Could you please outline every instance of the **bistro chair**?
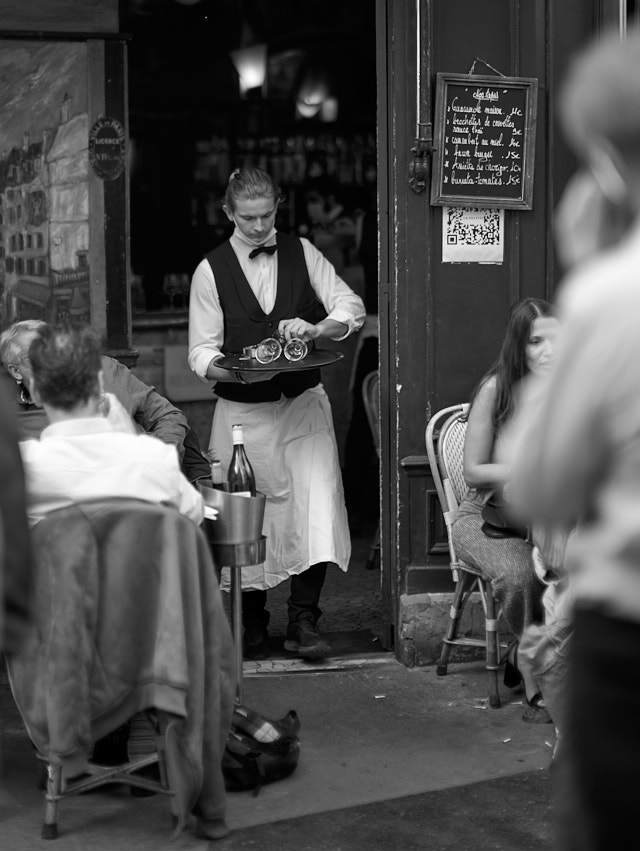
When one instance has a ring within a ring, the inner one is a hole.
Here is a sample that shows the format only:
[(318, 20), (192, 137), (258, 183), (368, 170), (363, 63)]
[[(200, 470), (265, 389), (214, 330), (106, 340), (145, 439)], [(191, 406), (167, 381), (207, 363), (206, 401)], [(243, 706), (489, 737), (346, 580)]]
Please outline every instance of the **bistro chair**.
[[(497, 708), (501, 706), (498, 685), (498, 672), (506, 657), (500, 642), (498, 623), (500, 614), (497, 608), (490, 581), (472, 566), (466, 564), (456, 556), (452, 534), (452, 526), (456, 509), (469, 490), (463, 475), (463, 455), (469, 405), (465, 403), (447, 407), (434, 414), (427, 426), (425, 436), (427, 455), (446, 526), (451, 569), (455, 586), (449, 622), (436, 672), (438, 676), (446, 676), (452, 646), (482, 647), (485, 651), (486, 667), (489, 674), (489, 699), (491, 707)], [(461, 635), (461, 621), (466, 606), (474, 590), (480, 594), (485, 618), (485, 639)]]
[[(376, 453), (379, 459), (380, 455), (379, 399), (379, 373), (377, 369), (365, 375), (362, 384), (362, 398)], [(375, 569), (379, 562), (380, 554), (380, 521), (378, 520), (376, 531), (369, 549), (369, 553), (365, 568), (371, 570)]]
[[(51, 512), (31, 530), (36, 566), (34, 624), (22, 650), (7, 662), (13, 695), (41, 766), (40, 784), (46, 788), (42, 839), (55, 839), (58, 834), (58, 806), (63, 799), (107, 784), (122, 783), (132, 787), (132, 793), (157, 792), (168, 796), (176, 835), (186, 825), (191, 809), (206, 800), (222, 807), (225, 795), (221, 764), (224, 739), (230, 724), (235, 691), (232, 640), (207, 542), (197, 525), (174, 509), (133, 499), (108, 499), (77, 503)], [(90, 811), (92, 795), (84, 800)]]

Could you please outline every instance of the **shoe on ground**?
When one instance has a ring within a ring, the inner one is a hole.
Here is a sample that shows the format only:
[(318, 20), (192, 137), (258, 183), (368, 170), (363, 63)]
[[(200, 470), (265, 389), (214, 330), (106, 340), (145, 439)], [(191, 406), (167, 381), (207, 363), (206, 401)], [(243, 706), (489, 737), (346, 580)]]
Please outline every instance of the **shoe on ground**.
[(522, 720), (527, 723), (536, 724), (548, 724), (553, 723), (551, 716), (544, 702), (540, 696), (535, 696), (527, 705), (522, 715)]
[(303, 658), (314, 659), (319, 659), (331, 655), (331, 648), (327, 641), (323, 639), (312, 624), (304, 621), (299, 623), (295, 623), (289, 626), (284, 644), (284, 649), (290, 652), (296, 653)]
[(516, 691), (523, 691), (523, 682), (521, 674), (518, 667), (518, 660), (517, 656), (518, 642), (512, 642), (509, 648), (506, 660), (504, 666), (504, 676), (503, 680), (506, 687)]
[(244, 632), (243, 641), (243, 656), (245, 660), (265, 660), (269, 658), (270, 654), (270, 649), (268, 641), (268, 633), (266, 629), (262, 627), (247, 627)]
[(218, 819), (198, 819), (197, 826), (197, 834), (199, 837), (211, 840), (219, 840), (229, 835), (230, 831), (223, 817)]

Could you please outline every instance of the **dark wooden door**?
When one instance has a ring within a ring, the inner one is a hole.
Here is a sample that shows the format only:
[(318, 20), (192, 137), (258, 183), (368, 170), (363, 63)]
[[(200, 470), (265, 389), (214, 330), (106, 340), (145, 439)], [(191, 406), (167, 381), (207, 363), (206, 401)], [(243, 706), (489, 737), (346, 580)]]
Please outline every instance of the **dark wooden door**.
[[(542, 0), (377, 0), (379, 113), (378, 120), (380, 266), (381, 476), (381, 511), (384, 614), (399, 658), (411, 665), (422, 658), (409, 624), (411, 603), (418, 595), (451, 589), (446, 540), (424, 453), (424, 431), (430, 415), (445, 406), (468, 399), (474, 385), (496, 356), (510, 303), (526, 295), (552, 297), (560, 275), (553, 243), (553, 211), (575, 163), (558, 134), (553, 106), (555, 90), (572, 53), (603, 23), (602, 1), (567, 0), (561, 4)], [(503, 261), (496, 265), (442, 262), (442, 208), (430, 204), (431, 159), (428, 142), (431, 131), (436, 73), (469, 74), (475, 66), (475, 73), (535, 78), (538, 82), (533, 204), (531, 210), (505, 210)], [(412, 170), (417, 136), (422, 136), (425, 188), (418, 192), (420, 171)]]

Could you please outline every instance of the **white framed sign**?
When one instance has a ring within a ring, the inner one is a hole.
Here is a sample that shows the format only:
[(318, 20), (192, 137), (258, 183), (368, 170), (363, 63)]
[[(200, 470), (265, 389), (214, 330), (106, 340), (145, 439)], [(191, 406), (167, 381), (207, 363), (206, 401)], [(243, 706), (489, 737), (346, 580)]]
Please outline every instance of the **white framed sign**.
[(501, 264), (504, 259), (504, 210), (493, 208), (459, 207), (442, 206), (442, 263), (478, 263)]

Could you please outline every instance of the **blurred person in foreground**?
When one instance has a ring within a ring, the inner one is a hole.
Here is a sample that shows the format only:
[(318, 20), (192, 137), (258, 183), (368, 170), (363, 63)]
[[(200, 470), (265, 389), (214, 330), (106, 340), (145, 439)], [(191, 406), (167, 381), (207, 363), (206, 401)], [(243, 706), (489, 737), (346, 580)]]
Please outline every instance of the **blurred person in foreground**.
[(26, 499), (24, 475), (18, 443), (18, 431), (14, 416), (4, 389), (0, 387), (0, 613), (0, 652), (12, 656), (20, 647), (30, 621), (32, 601), (33, 575), (31, 542), (26, 513)]
[(558, 848), (564, 851), (599, 851), (629, 847), (627, 838), (637, 810), (637, 793), (640, 786), (640, 543), (640, 237), (640, 31), (631, 29), (624, 41), (616, 31), (583, 51), (574, 61), (561, 89), (560, 118), (567, 140), (591, 172), (600, 190), (602, 207), (614, 205), (620, 222), (630, 222), (615, 240), (591, 227), (592, 249), (583, 239), (581, 260), (568, 275), (559, 292), (558, 313), (563, 328), (555, 370), (519, 462), (517, 475), (523, 482), (525, 503), (540, 525), (578, 524), (564, 558), (573, 597), (572, 637), (569, 644), (566, 725), (559, 756)]
[(27, 485), (29, 519), (34, 524), (50, 511), (72, 503), (99, 498), (128, 497), (172, 506), (196, 523), (203, 520), (203, 503), (200, 494), (181, 473), (176, 448), (150, 435), (128, 433), (117, 429), (102, 411), (103, 383), (99, 342), (91, 330), (61, 325), (56, 327), (46, 326), (34, 337), (28, 352), (31, 373), (29, 392), (35, 403), (44, 409), (49, 423), (38, 440), (27, 440), (20, 443)]
[[(152, 434), (164, 442), (176, 446), (184, 474), (191, 482), (210, 475), (209, 464), (202, 454), (196, 438), (183, 412), (154, 389), (137, 378), (131, 370), (113, 358), (101, 355), (104, 393), (102, 401), (102, 410), (114, 425), (121, 430)], [(30, 344), (48, 324), (41, 320), (29, 319), (14, 323), (0, 335), (0, 359), (7, 373), (16, 383), (15, 403), (21, 439), (38, 438), (47, 424), (47, 418), (43, 409), (33, 402), (29, 390), (31, 372), (28, 354)]]

